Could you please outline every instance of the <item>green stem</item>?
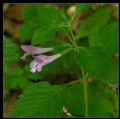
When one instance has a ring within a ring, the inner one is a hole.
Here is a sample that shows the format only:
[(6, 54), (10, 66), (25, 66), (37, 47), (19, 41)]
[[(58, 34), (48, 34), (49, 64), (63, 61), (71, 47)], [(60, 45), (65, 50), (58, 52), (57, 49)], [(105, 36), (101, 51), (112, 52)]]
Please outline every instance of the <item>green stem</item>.
[(80, 79), (73, 81), (69, 83), (68, 84), (68, 85), (72, 85), (81, 81)]
[[(71, 27), (71, 22), (68, 22), (67, 20), (67, 25), (66, 25), (68, 28), (70, 32), (71, 36), (68, 36), (70, 35), (66, 33), (68, 38), (76, 49), (77, 51), (78, 52), (79, 52), (79, 48), (78, 47), (73, 33)], [(66, 32), (65, 30), (64, 32)]]
[(72, 31), (71, 26), (69, 26), (70, 33), (75, 46), (78, 52), (79, 52), (79, 49), (76, 42), (74, 35)]
[(73, 48), (67, 48), (61, 52), (59, 53), (62, 55), (63, 55), (71, 51)]
[(85, 116), (87, 119), (88, 115), (88, 103), (87, 90), (87, 75), (84, 74), (83, 67), (82, 70), (83, 79), (84, 89), (84, 93), (85, 105)]
[(76, 45), (73, 41), (71, 37), (67, 34), (67, 36), (73, 45), (76, 47)]
[(70, 25), (71, 25), (73, 21), (77, 14), (77, 12), (76, 10), (72, 17), (70, 21)]

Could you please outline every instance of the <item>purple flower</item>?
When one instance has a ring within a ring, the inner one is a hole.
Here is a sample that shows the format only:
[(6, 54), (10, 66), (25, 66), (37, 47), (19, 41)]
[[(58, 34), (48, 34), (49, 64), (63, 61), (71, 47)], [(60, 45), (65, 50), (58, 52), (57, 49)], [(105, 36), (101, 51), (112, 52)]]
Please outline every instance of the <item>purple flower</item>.
[(26, 56), (31, 55), (36, 55), (48, 52), (53, 50), (53, 48), (43, 48), (30, 45), (22, 45), (21, 47), (23, 51), (25, 51), (24, 55), (20, 58), (24, 60), (25, 60)]
[(55, 60), (61, 56), (61, 54), (57, 54), (52, 56), (41, 55), (35, 56), (33, 61), (32, 61), (30, 65), (31, 71), (31, 72), (35, 73), (36, 71), (40, 72), (41, 71), (43, 66), (49, 63), (50, 63)]

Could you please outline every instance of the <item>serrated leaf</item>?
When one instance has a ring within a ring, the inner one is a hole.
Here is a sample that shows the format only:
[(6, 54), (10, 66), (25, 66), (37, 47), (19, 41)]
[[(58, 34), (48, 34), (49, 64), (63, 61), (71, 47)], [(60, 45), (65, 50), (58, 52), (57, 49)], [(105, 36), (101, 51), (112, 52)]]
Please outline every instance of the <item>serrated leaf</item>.
[(76, 54), (75, 59), (77, 64), (79, 68), (80, 68), (84, 67), (82, 68), (87, 71), (89, 75), (95, 77), (100, 80), (101, 80), (105, 79), (108, 74), (110, 67), (110, 60), (106, 53), (105, 54), (104, 50), (99, 47), (91, 47), (87, 48), (83, 47), (84, 48), (80, 48), (80, 50), (79, 54)]
[(3, 58), (4, 63), (11, 63), (19, 60), (20, 58), (20, 52), (16, 45), (16, 44), (13, 43), (10, 39), (5, 36), (4, 35), (3, 42), (3, 47), (4, 45), (3, 50), (3, 55), (4, 53)]
[(34, 84), (33, 86), (29, 87), (29, 89), (25, 91), (25, 92), (20, 98), (20, 100), (18, 100), (12, 113), (13, 117), (58, 117), (62, 114), (62, 110), (64, 102), (65, 88), (64, 86), (60, 86), (56, 85), (51, 86), (49, 83), (45, 82), (40, 82), (42, 83)]
[(76, 39), (78, 39), (83, 37), (87, 37), (91, 32), (91, 31), (95, 31), (94, 30), (99, 28), (103, 26), (109, 22), (112, 14), (111, 11), (113, 10), (111, 8), (107, 6), (102, 6), (104, 7), (101, 7), (94, 13), (89, 16), (88, 15), (88, 19), (87, 17), (83, 22), (82, 21), (78, 29), (76, 36), (75, 35)]
[[(88, 100), (88, 117), (107, 117), (116, 116), (113, 114), (115, 106), (112, 104), (118, 102), (118, 97), (117, 97), (114, 99), (112, 99), (116, 95), (114, 91), (112, 89), (108, 89), (102, 84), (98, 81), (94, 81), (92, 82), (88, 82), (87, 92)], [(74, 116), (81, 117), (85, 117), (85, 103), (84, 92), (83, 85), (84, 85), (82, 81), (79, 83), (74, 84), (69, 87), (69, 92), (67, 96), (68, 97), (66, 101), (65, 99), (66, 104), (65, 106), (68, 110), (68, 112)], [(111, 97), (112, 100), (109, 100), (110, 98)], [(117, 112), (117, 117), (118, 115), (118, 111)], [(112, 93), (109, 92), (113, 91), (112, 92)], [(109, 96), (107, 96), (108, 94)], [(118, 109), (118, 105), (117, 108)]]
[(101, 27), (101, 28), (94, 31), (90, 34), (89, 41), (91, 46), (98, 46), (103, 47), (106, 52), (110, 54), (113, 54), (118, 53), (118, 38), (119, 40), (118, 36), (119, 37), (118, 33), (119, 35), (118, 23), (116, 22), (112, 22), (112, 23), (104, 27)]

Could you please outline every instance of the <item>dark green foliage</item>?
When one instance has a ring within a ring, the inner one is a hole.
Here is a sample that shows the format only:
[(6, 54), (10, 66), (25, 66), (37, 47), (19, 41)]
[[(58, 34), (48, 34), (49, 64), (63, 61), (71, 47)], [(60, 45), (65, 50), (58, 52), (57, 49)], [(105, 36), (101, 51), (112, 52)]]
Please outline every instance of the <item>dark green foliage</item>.
[(19, 101), (17, 102), (12, 114), (14, 118), (15, 117), (58, 117), (63, 113), (62, 110), (64, 103), (65, 96), (66, 92), (66, 87), (64, 86), (60, 86), (56, 85), (52, 86), (48, 83), (46, 82), (42, 82), (40, 83), (39, 83), (32, 85), (29, 89), (25, 91), (24, 95), (21, 96)]
[[(49, 31), (52, 32), (51, 35), (53, 35), (53, 31), (55, 32), (56, 27), (55, 26), (60, 23), (60, 24), (65, 21), (63, 20), (69, 17), (65, 14), (65, 12), (58, 10), (56, 10), (54, 9), (41, 4), (42, 5), (38, 4), (35, 5), (33, 4), (29, 5), (26, 5), (23, 13), (23, 19), (25, 22), (26, 23), (22, 26), (21, 27), (21, 40), (25, 40), (25, 41), (32, 36), (35, 31), (35, 34), (33, 35), (35, 35), (33, 39), (35, 40), (32, 41), (34, 45), (35, 44), (39, 43), (39, 40), (37, 39), (41, 39), (44, 40), (49, 37)], [(44, 31), (43, 35), (41, 32), (42, 29), (42, 33)], [(54, 30), (53, 29), (54, 26)], [(39, 32), (39, 36), (38, 34)], [(47, 25), (49, 26), (46, 26)], [(45, 26), (47, 27), (44, 27)], [(41, 40), (40, 41), (41, 43)]]
[(10, 65), (12, 66), (7, 67), (9, 66), (4, 66), (4, 83), (3, 81), (4, 85), (5, 90), (6, 89), (10, 89), (8, 90), (13, 89), (20, 89), (24, 90), (25, 88), (31, 84), (29, 81), (28, 79), (27, 81), (24, 70), (21, 70), (23, 69), (17, 66), (16, 66), (12, 65), (14, 66)]
[(62, 31), (62, 28), (66, 25), (59, 24), (59, 22), (56, 26), (56, 23), (56, 22), (49, 25), (41, 27), (34, 32), (34, 35), (32, 40), (32, 44), (35, 45), (42, 43), (40, 42), (45, 42), (47, 40), (52, 39), (56, 32)]
[(25, 12), (22, 12), (23, 14), (22, 13), (23, 19), (25, 22), (35, 20), (38, 18), (38, 9), (39, 5), (37, 4), (25, 4), (23, 11)]
[[(84, 107), (84, 102), (83, 83), (77, 83), (71, 86), (65, 85), (51, 85), (45, 82), (41, 82), (33, 85), (27, 89), (17, 102), (12, 114), (14, 118), (15, 117), (61, 117), (63, 114), (63, 106), (67, 108), (70, 113), (75, 116), (85, 117), (84, 116), (84, 112), (85, 108)], [(116, 116), (114, 112), (115, 107), (114, 103), (118, 101), (116, 95), (115, 91), (112, 89), (107, 89), (104, 85), (99, 82), (90, 82), (92, 83), (88, 83), (88, 112), (90, 117), (97, 117), (95, 116), (103, 117)], [(105, 95), (109, 93), (110, 94), (112, 93), (111, 97), (109, 95), (107, 96)], [(110, 101), (109, 98), (110, 98), (112, 99)]]
[[(111, 117), (111, 114), (113, 117), (117, 115), (116, 114), (114, 116), (115, 111), (113, 110), (117, 108), (114, 106), (116, 105), (112, 104), (118, 102), (118, 98), (116, 93), (115, 90), (111, 89), (109, 89), (104, 85), (99, 82), (100, 81), (95, 81), (93, 82), (88, 82), (88, 88), (87, 86), (88, 96), (88, 117)], [(82, 81), (79, 83), (77, 83), (71, 86), (69, 89), (68, 93), (65, 107), (66, 107), (71, 114), (77, 117), (84, 117), (85, 113), (85, 100), (84, 96), (83, 85), (84, 85)], [(117, 109), (118, 111), (118, 106)], [(118, 112), (117, 114), (118, 117)], [(110, 99), (111, 97), (111, 101)], [(106, 96), (107, 95), (109, 96)]]
[(38, 13), (38, 17), (40, 21), (41, 24), (47, 24), (48, 25), (52, 23), (53, 22), (62, 22), (64, 20), (62, 16), (64, 15), (65, 17), (64, 13), (65, 14), (64, 12), (60, 10), (56, 10), (52, 8), (46, 8), (43, 6), (39, 6)]
[(109, 22), (111, 18), (112, 14), (111, 16), (112, 9), (111, 8), (107, 6), (102, 6), (104, 7), (99, 8), (96, 12), (92, 14), (82, 22), (81, 23), (79, 27), (76, 35), (76, 39), (77, 39), (88, 36), (90, 34), (91, 34), (92, 31), (94, 31), (99, 28), (103, 26)]
[[(92, 4), (86, 3), (82, 4), (76, 4), (76, 9), (75, 13), (71, 17), (66, 14), (66, 11), (54, 8), (54, 5), (48, 4), (25, 4), (23, 12), (23, 23), (20, 28), (20, 37), (24, 44), (31, 44), (40, 47), (46, 48), (50, 47), (55, 50), (44, 54), (50, 56), (59, 53), (63, 55), (56, 60), (42, 67), (42, 71), (33, 73), (30, 70), (30, 64), (34, 58), (32, 56), (28, 56), (25, 61), (21, 61), (20, 58), (21, 57), (19, 49), (14, 42), (4, 36), (4, 62), (8, 65), (4, 65), (4, 88), (9, 90), (12, 89), (22, 89), (24, 92), (19, 98), (14, 107), (12, 111), (12, 117), (67, 117), (63, 109), (64, 106), (73, 117), (85, 117), (85, 107), (86, 109), (85, 100), (86, 100), (85, 95), (84, 85), (85, 85), (81, 71), (81, 68), (88, 73), (87, 91), (88, 111), (88, 117), (118, 117), (118, 95), (114, 87), (111, 88), (106, 85), (118, 83), (118, 57), (114, 57), (118, 52), (118, 22), (114, 21), (112, 15), (112, 7), (105, 5), (97, 8), (97, 10), (86, 17), (80, 24), (76, 33), (70, 32), (71, 23), (78, 14), (86, 11), (91, 9)], [(70, 42), (67, 36), (68, 34), (73, 41), (74, 46)], [(73, 80), (77, 80), (80, 79), (77, 83), (69, 83)], [(63, 39), (59, 37), (59, 33), (63, 35)], [(80, 48), (78, 53), (76, 47)], [(16, 61), (20, 61), (16, 65)], [(63, 84), (67, 82), (68, 84)], [(66, 9), (66, 5), (64, 8)], [(76, 40), (76, 44), (74, 40)], [(71, 51), (68, 49), (72, 49)], [(50, 82), (51, 84), (47, 83)]]
[(20, 36), (21, 40), (25, 42), (25, 41), (29, 41), (29, 38), (30, 40), (33, 35), (34, 31), (34, 30), (40, 26), (38, 23), (34, 22), (30, 22), (26, 23), (20, 26)]
[(86, 10), (90, 8), (92, 4), (88, 3), (80, 3), (76, 5), (76, 12), (78, 13)]
[(3, 42), (3, 55), (4, 53), (3, 58), (4, 64), (5, 64), (8, 63), (6, 64), (10, 63), (20, 60), (20, 52), (16, 45), (16, 44), (13, 43), (10, 39), (5, 36), (4, 35)]
[(106, 77), (109, 71), (110, 66), (109, 59), (106, 53), (101, 48), (97, 47), (92, 47), (88, 48), (80, 48), (80, 52), (75, 56), (76, 62), (77, 63), (79, 68), (82, 68), (88, 72), (90, 76), (96, 77), (97, 79), (102, 80)]
[(110, 64), (110, 68), (106, 78), (105, 77), (104, 82), (108, 83), (115, 84), (119, 82), (119, 69), (118, 71), (119, 66), (118, 68), (119, 65), (118, 62), (119, 64), (118, 59), (111, 59)]
[(96, 30), (91, 33), (89, 39), (91, 47), (92, 46), (99, 46), (103, 48), (104, 48), (104, 49), (107, 53), (112, 54), (118, 53), (118, 43), (119, 35), (118, 30), (119, 32), (118, 27), (118, 23), (116, 22), (112, 22), (112, 23), (106, 26), (102, 27), (101, 28)]

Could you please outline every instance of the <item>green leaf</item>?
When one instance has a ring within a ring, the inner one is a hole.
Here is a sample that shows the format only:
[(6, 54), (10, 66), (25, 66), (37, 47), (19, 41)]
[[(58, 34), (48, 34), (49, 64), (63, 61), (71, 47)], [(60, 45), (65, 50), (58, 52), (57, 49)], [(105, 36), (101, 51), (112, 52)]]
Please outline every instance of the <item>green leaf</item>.
[(32, 37), (35, 30), (36, 29), (41, 26), (40, 25), (38, 22), (36, 22), (30, 21), (32, 22), (28, 22), (20, 26), (19, 31), (20, 29), (20, 37), (21, 39), (19, 40), (24, 41), (30, 40), (28, 39)]
[(106, 53), (105, 54), (104, 50), (99, 47), (91, 47), (87, 48), (81, 47), (80, 50), (79, 54), (76, 54), (75, 59), (77, 64), (79, 68), (80, 68), (84, 67), (82, 68), (87, 71), (89, 75), (95, 77), (100, 80), (101, 80), (105, 79), (108, 74), (110, 67), (110, 60)]
[(35, 45), (39, 44), (51, 38), (52, 37), (54, 37), (56, 32), (63, 32), (63, 34), (65, 30), (67, 33), (67, 29), (65, 29), (66, 25), (65, 26), (65, 22), (52, 22), (52, 24), (45, 26), (43, 26), (37, 29), (34, 33), (33, 39), (32, 40), (32, 44)]
[[(118, 102), (118, 98), (117, 96), (115, 97), (116, 94), (114, 90), (110, 89), (109, 89), (98, 81), (94, 81), (92, 82), (88, 82), (87, 92), (88, 98), (88, 117), (113, 117), (115, 116), (114, 113), (113, 114), (115, 108), (114, 103)], [(85, 115), (85, 102), (83, 86), (84, 85), (82, 81), (79, 83), (77, 83), (70, 86), (69, 89), (68, 95), (65, 95), (68, 97), (66, 101), (65, 99), (66, 104), (65, 107), (69, 110), (67, 111), (73, 115), (73, 116), (80, 117), (84, 117)], [(117, 117), (118, 115), (118, 105), (117, 107)]]
[(10, 39), (5, 36), (4, 35), (3, 42), (3, 55), (4, 53), (3, 58), (4, 63), (11, 63), (19, 60), (20, 58), (20, 52), (16, 45), (16, 44), (13, 43)]
[(80, 12), (86, 10), (90, 8), (92, 4), (88, 3), (78, 3), (80, 4), (76, 4), (76, 12)]
[(40, 28), (36, 30), (33, 37), (32, 42), (33, 45), (36, 45), (42, 42), (47, 40), (52, 36), (54, 35), (57, 30), (57, 27), (53, 25), (47, 25), (49, 26), (45, 26)]
[(63, 17), (61, 16), (67, 16), (64, 11), (60, 10), (56, 10), (52, 8), (46, 8), (46, 7), (42, 5), (40, 7), (39, 5), (38, 16), (39, 19), (41, 24), (47, 24), (48, 25), (52, 23), (53, 22), (55, 22), (58, 21), (56, 22), (60, 21), (60, 22), (64, 21)]
[(111, 8), (107, 6), (102, 6), (104, 7), (101, 7), (94, 13), (89, 16), (88, 15), (88, 19), (87, 17), (83, 22), (82, 21), (78, 29), (76, 36), (75, 35), (76, 39), (78, 39), (83, 37), (87, 37), (91, 32), (91, 31), (95, 31), (94, 30), (99, 28), (103, 26), (109, 22), (112, 14), (111, 11), (113, 10)]
[(35, 4), (29, 4), (25, 5), (25, 6), (23, 10), (23, 14), (22, 17), (23, 15), (23, 20), (26, 22), (31, 21), (35, 21), (35, 20), (41, 24), (41, 25), (44, 24), (49, 24), (53, 22), (54, 21), (61, 21), (63, 20), (63, 16), (66, 17), (68, 17), (66, 13), (65, 15), (65, 12), (61, 10), (57, 10), (51, 7), (47, 7), (47, 5)]
[(25, 6), (24, 4), (23, 13), (22, 11), (22, 16), (24, 23), (24, 24), (20, 26), (20, 37), (22, 41), (25, 41), (29, 39), (27, 38), (30, 38), (33, 34), (34, 30), (40, 26), (40, 23), (38, 17), (38, 6), (40, 5), (36, 4), (26, 4)]
[(22, 15), (23, 20), (27, 22), (27, 21), (34, 20), (38, 18), (38, 4), (26, 4), (25, 6), (24, 4)]
[(17, 88), (21, 89), (25, 89), (28, 85), (29, 86), (30, 83), (27, 79), (26, 81), (26, 77), (23, 69), (17, 66), (12, 66), (14, 67), (13, 69), (11, 65), (11, 67), (5, 66), (4, 67), (4, 81), (3, 79), (4, 83), (4, 88), (6, 89), (10, 89), (8, 90), (13, 89), (19, 89)]
[[(38, 39), (46, 40), (46, 38), (48, 38), (50, 36), (57, 30), (54, 29), (58, 27), (55, 27), (56, 25), (64, 23), (65, 20), (63, 19), (67, 19), (68, 16), (67, 15), (64, 11), (60, 10), (56, 10), (52, 8), (48, 7), (45, 5), (36, 4), (32, 4), (30, 5), (26, 5), (23, 11), (23, 19), (25, 22), (20, 28), (21, 35), (20, 33), (21, 40), (25, 41), (32, 36), (35, 31), (33, 43), (37, 44), (38, 40), (39, 41)], [(47, 27), (44, 27), (45, 26)], [(38, 35), (39, 34), (41, 35)]]
[(110, 64), (110, 68), (106, 78), (105, 77), (104, 82), (112, 84), (118, 83), (119, 81), (119, 67), (117, 66), (119, 66), (118, 62), (119, 64), (118, 59), (111, 59)]
[(40, 81), (42, 76), (41, 77), (40, 72), (32, 73), (30, 71), (30, 66), (27, 64), (24, 68), (24, 76), (27, 77), (28, 80), (36, 81)]
[(63, 113), (62, 110), (64, 102), (66, 90), (65, 92), (65, 86), (51, 85), (49, 83), (45, 82), (43, 82), (35, 84), (28, 88), (25, 92), (20, 98), (17, 102), (14, 109), (12, 113), (13, 117), (61, 117), (59, 116)]
[(116, 22), (112, 22), (112, 23), (104, 27), (101, 27), (101, 28), (94, 31), (90, 34), (89, 41), (91, 46), (98, 46), (103, 47), (106, 52), (110, 54), (113, 54), (118, 53), (118, 41), (119, 37), (118, 33), (119, 35), (118, 31), (119, 33), (118, 23)]

